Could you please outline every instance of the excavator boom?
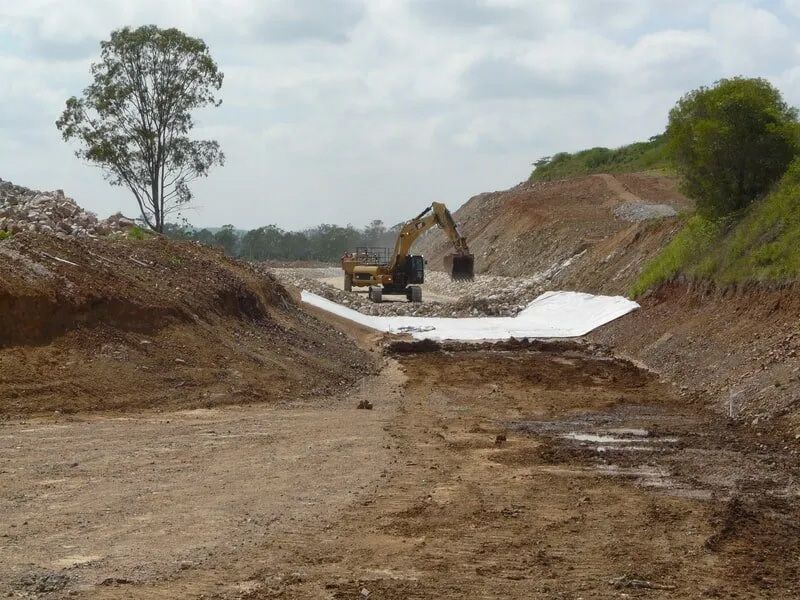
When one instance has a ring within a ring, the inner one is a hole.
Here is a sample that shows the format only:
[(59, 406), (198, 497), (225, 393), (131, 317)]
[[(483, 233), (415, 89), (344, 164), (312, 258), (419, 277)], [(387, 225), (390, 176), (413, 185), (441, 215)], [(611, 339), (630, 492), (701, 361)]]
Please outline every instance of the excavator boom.
[(392, 267), (393, 269), (399, 260), (403, 260), (408, 255), (413, 244), (424, 232), (434, 226), (440, 227), (448, 237), (454, 248), (454, 252), (446, 256), (444, 265), (454, 280), (470, 280), (474, 278), (474, 257), (469, 251), (466, 238), (461, 235), (451, 213), (443, 203), (433, 202), (431, 206), (427, 208), (414, 218), (403, 225), (396, 241)]

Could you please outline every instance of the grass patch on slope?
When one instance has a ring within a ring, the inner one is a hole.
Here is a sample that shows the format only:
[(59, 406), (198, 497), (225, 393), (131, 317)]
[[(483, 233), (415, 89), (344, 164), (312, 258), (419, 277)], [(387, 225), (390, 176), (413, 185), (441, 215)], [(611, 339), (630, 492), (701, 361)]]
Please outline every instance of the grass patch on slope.
[(661, 283), (668, 281), (680, 273), (693, 277), (708, 279), (722, 285), (753, 282), (758, 283), (783, 283), (800, 279), (800, 161), (795, 161), (771, 194), (750, 207), (742, 218), (732, 225), (725, 221), (710, 221), (698, 215), (689, 218), (684, 228), (660, 254), (647, 264), (631, 289), (631, 296), (637, 296)]
[(694, 215), (687, 219), (685, 226), (665, 248), (652, 260), (645, 267), (633, 285), (630, 294), (635, 297), (656, 286), (661, 283), (668, 281), (694, 263), (698, 256), (705, 256), (720, 236), (720, 227), (717, 223), (708, 220), (698, 215)]
[(531, 181), (550, 181), (597, 173), (620, 173), (624, 172), (657, 171), (669, 172), (670, 168), (666, 155), (666, 145), (664, 135), (652, 137), (649, 142), (639, 142), (613, 149), (598, 147), (570, 154), (565, 152), (537, 161), (536, 166), (529, 179)]

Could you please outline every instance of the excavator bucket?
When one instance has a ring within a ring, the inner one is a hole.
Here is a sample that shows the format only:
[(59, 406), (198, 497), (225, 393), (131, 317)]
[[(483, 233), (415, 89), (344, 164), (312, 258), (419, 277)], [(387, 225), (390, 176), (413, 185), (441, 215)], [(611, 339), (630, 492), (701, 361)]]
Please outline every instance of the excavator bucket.
[(451, 274), (453, 280), (474, 280), (474, 256), (471, 254), (450, 254), (445, 257), (445, 267)]

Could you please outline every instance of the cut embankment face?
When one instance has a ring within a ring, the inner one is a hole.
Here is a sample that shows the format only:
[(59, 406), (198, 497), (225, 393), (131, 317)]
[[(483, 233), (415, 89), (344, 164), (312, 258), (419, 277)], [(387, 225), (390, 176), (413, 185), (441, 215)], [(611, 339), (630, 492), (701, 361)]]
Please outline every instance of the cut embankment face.
[(394, 334), (409, 334), (416, 339), (447, 340), (503, 340), (513, 338), (560, 338), (581, 336), (638, 308), (638, 304), (620, 296), (598, 296), (575, 292), (548, 292), (538, 297), (515, 317), (446, 318), (432, 317), (380, 316), (366, 315), (306, 291), (302, 291), (302, 300), (307, 303), (367, 327)]
[(235, 265), (217, 253), (188, 243), (180, 244), (157, 238), (144, 241), (135, 241), (117, 238), (69, 240), (48, 235), (17, 235), (0, 246), (0, 347), (46, 343), (72, 330), (108, 326), (118, 330), (152, 333), (170, 325), (222, 318), (271, 319), (271, 307), (279, 305), (286, 292), (273, 281), (258, 277)]
[[(659, 251), (681, 227), (680, 213), (692, 207), (692, 202), (681, 194), (674, 179), (653, 174), (630, 173), (612, 175), (600, 174), (555, 181), (524, 182), (508, 190), (476, 195), (453, 214), (476, 259), (475, 273), (519, 278), (540, 274), (549, 289), (576, 289), (605, 294), (626, 293), (642, 265)], [(414, 251), (425, 256), (432, 268), (441, 263), (441, 257), (450, 251), (451, 243), (441, 231), (435, 230), (421, 240)]]
[(362, 352), (341, 341), (342, 335), (300, 311), (285, 289), (277, 282), (209, 248), (157, 238), (140, 241), (119, 238), (70, 240), (44, 235), (20, 234), (0, 244), (0, 414), (28, 414), (37, 412), (204, 406), (236, 402), (286, 400), (348, 384), (369, 369)]

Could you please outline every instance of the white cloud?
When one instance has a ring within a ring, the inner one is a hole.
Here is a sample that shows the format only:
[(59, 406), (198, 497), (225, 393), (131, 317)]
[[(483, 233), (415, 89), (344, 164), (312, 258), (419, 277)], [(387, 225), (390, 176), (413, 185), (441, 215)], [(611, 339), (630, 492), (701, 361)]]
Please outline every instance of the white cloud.
[(765, 75), (782, 87), (790, 101), (800, 101), (795, 14), (800, 16), (798, 0), (747, 1), (537, 0), (153, 0), (28, 0), (24, 2), (0, 1), (0, 176), (31, 187), (64, 188), (82, 203), (104, 214), (133, 208), (124, 190), (109, 188), (98, 171), (76, 160), (53, 126), (65, 99), (88, 84), (89, 64), (112, 29), (149, 23), (177, 27), (206, 40), (225, 74), (222, 107), (198, 114), (199, 134), (219, 139), (229, 160), (195, 187), (199, 211), (188, 216), (196, 223), (253, 226), (274, 222), (287, 227), (301, 227), (323, 221), (364, 223), (374, 217), (395, 223), (436, 198), (455, 205), (477, 192), (506, 187), (527, 176), (532, 161), (542, 155), (594, 145), (617, 145), (654, 134), (663, 127), (669, 107), (688, 89), (736, 74)]
[(749, 75), (761, 74), (768, 75), (775, 74), (797, 63), (795, 47), (798, 41), (795, 30), (791, 29), (772, 12), (740, 2), (719, 4), (711, 13), (709, 31), (719, 46), (720, 59), (727, 70), (733, 72), (742, 72)]

